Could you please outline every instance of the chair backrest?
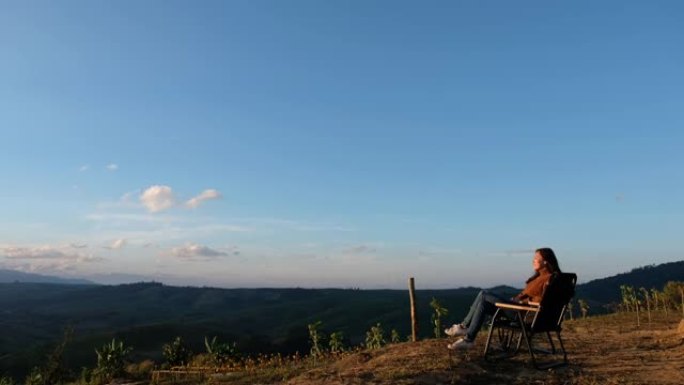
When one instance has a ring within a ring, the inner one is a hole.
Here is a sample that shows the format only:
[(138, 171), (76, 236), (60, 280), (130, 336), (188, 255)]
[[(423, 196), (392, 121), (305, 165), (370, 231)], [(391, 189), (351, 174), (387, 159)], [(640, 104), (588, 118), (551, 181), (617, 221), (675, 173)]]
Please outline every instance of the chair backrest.
[(577, 279), (577, 275), (573, 273), (554, 273), (546, 285), (540, 304), (540, 309), (531, 326), (534, 332), (559, 330), (563, 319), (565, 310), (575, 293), (575, 287)]

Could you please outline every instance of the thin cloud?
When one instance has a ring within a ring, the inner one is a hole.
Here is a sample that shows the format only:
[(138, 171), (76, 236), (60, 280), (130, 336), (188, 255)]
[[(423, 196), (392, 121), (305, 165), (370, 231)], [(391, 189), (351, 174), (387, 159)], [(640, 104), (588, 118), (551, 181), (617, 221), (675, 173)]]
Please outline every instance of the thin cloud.
[(357, 229), (333, 223), (315, 222), (309, 222), (289, 219), (271, 218), (266, 217), (262, 218), (258, 217), (251, 218), (235, 218), (234, 221), (244, 223), (254, 227), (271, 227), (295, 231), (310, 232), (324, 232), (328, 231), (343, 232), (354, 232), (358, 231)]
[(223, 197), (220, 192), (214, 189), (207, 189), (198, 195), (192, 198), (185, 203), (186, 207), (192, 208), (196, 208), (205, 201), (219, 199)]
[(108, 171), (116, 171), (120, 168), (119, 167), (118, 165), (114, 163), (111, 163), (107, 165), (106, 168)]
[(170, 216), (155, 216), (148, 214), (108, 213), (93, 213), (91, 214), (87, 214), (84, 218), (89, 221), (108, 223), (125, 223), (128, 225), (151, 223), (169, 223), (178, 221), (178, 218)]
[(376, 249), (367, 245), (359, 245), (343, 250), (344, 255), (345, 254), (357, 254), (372, 253), (376, 252)]
[(487, 253), (488, 256), (495, 257), (525, 257), (534, 255), (536, 249), (509, 249), (511, 250), (496, 251)]
[(132, 203), (134, 199), (135, 195), (139, 193), (139, 191), (133, 191), (125, 193), (121, 196), (121, 197), (119, 201), (123, 203)]
[(170, 186), (160, 185), (154, 185), (147, 188), (140, 196), (140, 202), (146, 207), (149, 212), (154, 213), (169, 209), (175, 205), (176, 201), (173, 191)]
[(219, 257), (224, 257), (229, 255), (228, 253), (210, 248), (206, 246), (194, 243), (188, 243), (184, 245), (170, 249), (170, 254), (175, 257), (183, 259), (211, 259)]
[(118, 239), (113, 241), (109, 246), (105, 246), (106, 249), (114, 250), (118, 250), (123, 248), (127, 243), (126, 239), (125, 239), (121, 238), (123, 239)]
[(79, 168), (79, 172), (84, 172), (89, 170), (90, 166), (86, 164), (87, 165), (83, 165)]

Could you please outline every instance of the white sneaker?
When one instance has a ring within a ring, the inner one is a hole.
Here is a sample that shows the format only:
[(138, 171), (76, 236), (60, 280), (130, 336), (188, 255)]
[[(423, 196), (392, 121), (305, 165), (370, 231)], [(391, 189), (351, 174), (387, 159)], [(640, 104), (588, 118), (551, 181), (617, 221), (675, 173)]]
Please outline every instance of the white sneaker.
[(474, 345), (474, 342), (466, 339), (462, 338), (452, 343), (447, 345), (447, 348), (451, 350), (466, 350), (470, 348)]
[(444, 330), (445, 334), (452, 337), (458, 336), (462, 336), (466, 334), (467, 328), (460, 324), (455, 324), (451, 326), (451, 327)]

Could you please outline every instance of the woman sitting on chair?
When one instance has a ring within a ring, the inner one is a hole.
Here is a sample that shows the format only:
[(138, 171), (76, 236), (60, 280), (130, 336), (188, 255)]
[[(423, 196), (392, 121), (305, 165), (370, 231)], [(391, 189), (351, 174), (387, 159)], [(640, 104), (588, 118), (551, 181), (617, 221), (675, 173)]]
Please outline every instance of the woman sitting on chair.
[(553, 273), (561, 273), (556, 256), (552, 249), (548, 248), (540, 248), (535, 251), (533, 262), (533, 266), (535, 273), (527, 280), (525, 289), (520, 293), (511, 299), (505, 299), (484, 290), (480, 291), (472, 305), (469, 312), (461, 324), (455, 324), (444, 331), (448, 336), (462, 336), (462, 338), (448, 345), (448, 349), (466, 349), (472, 346), (475, 338), (485, 320), (485, 316), (492, 316), (496, 311), (495, 302), (515, 303), (540, 302), (544, 288)]

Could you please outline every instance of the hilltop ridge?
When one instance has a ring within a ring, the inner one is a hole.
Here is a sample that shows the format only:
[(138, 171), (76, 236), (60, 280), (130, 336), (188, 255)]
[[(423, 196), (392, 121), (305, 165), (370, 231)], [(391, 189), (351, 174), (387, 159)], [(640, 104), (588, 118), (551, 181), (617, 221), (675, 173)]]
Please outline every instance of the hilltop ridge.
[(66, 278), (54, 276), (23, 272), (15, 270), (4, 269), (0, 269), (0, 283), (11, 283), (15, 282), (34, 283), (43, 283), (66, 284), (89, 285), (94, 285), (95, 283), (89, 280), (80, 278)]
[(669, 281), (684, 281), (684, 260), (656, 265), (651, 265), (635, 268), (628, 272), (618, 274), (613, 276), (597, 279), (577, 286), (577, 293), (576, 298), (585, 298), (600, 303), (621, 302), (619, 287), (622, 285), (628, 285), (636, 287), (653, 288), (662, 288), (663, 284)]

